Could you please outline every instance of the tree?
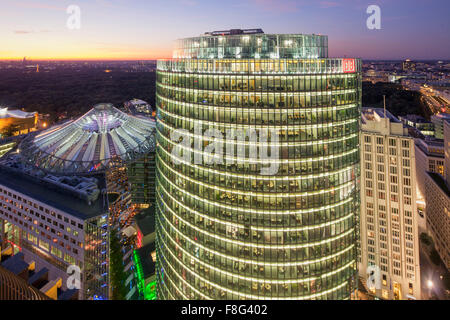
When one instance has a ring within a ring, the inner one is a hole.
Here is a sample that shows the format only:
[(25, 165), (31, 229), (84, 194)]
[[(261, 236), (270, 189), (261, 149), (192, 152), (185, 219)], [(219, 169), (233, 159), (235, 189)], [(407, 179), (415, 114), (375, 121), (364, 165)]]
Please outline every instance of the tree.
[(432, 238), (428, 235), (425, 233), (421, 233), (420, 235), (420, 239), (422, 242), (423, 243), (428, 246), (432, 244)]
[(447, 272), (443, 275), (443, 279), (446, 290), (450, 290), (450, 274)]
[(438, 266), (439, 264), (440, 266), (441, 261), (440, 257), (437, 251), (435, 250), (437, 249), (432, 249), (430, 253), (430, 258), (433, 263)]
[(116, 229), (111, 231), (110, 238), (110, 268), (111, 282), (112, 300), (125, 300), (127, 292), (125, 285), (126, 278), (126, 274), (124, 270), (122, 248), (121, 243), (120, 245), (119, 240)]
[(11, 124), (3, 128), (0, 132), (1, 136), (4, 138), (15, 136), (13, 135), (20, 130), (20, 127), (18, 125), (14, 124)]

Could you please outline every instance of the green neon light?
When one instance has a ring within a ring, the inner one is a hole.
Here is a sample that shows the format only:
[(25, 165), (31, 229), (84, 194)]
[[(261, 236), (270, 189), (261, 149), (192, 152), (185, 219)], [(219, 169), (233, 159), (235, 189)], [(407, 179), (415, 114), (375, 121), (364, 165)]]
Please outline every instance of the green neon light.
[(144, 296), (144, 300), (156, 300), (156, 280), (151, 282), (146, 286), (145, 285), (145, 281), (141, 260), (139, 255), (138, 255), (136, 250), (134, 250), (133, 253), (133, 258), (136, 269), (136, 274), (137, 280), (138, 290), (141, 296)]
[(156, 294), (156, 280), (154, 280), (147, 285), (145, 289), (144, 299), (147, 300), (155, 300), (157, 299)]

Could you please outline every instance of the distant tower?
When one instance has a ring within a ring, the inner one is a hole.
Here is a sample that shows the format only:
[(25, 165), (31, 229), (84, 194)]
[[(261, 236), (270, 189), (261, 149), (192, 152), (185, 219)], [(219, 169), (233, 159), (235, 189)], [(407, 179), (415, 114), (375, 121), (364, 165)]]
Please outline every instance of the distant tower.
[(39, 73), (39, 64), (37, 64), (36, 72)]

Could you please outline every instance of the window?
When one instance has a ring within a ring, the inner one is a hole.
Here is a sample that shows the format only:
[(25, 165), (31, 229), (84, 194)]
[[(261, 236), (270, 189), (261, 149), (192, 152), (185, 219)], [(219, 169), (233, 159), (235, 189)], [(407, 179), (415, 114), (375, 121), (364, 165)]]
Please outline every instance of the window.
[(409, 148), (410, 145), (408, 140), (402, 140), (402, 147), (405, 148)]
[(410, 167), (410, 160), (408, 159), (403, 159), (402, 163), (403, 161), (403, 166), (406, 167)]

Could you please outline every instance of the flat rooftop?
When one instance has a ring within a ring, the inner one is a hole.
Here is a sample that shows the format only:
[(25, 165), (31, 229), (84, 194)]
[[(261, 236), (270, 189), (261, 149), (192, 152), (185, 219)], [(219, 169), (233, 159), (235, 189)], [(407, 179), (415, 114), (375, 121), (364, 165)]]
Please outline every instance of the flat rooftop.
[(387, 110), (386, 111), (382, 108), (362, 108), (362, 117), (363, 123), (366, 123), (366, 121), (379, 121), (382, 119), (387, 118), (392, 122), (397, 123), (401, 123), (401, 121)]
[(262, 34), (265, 32), (260, 28), (257, 28), (253, 29), (235, 29), (225, 30), (219, 31), (205, 32), (205, 35), (219, 36), (232, 35), (252, 34)]
[(428, 172), (428, 174), (440, 188), (442, 190), (446, 193), (447, 197), (450, 197), (450, 190), (442, 176), (436, 173)]
[(431, 122), (427, 120), (423, 117), (419, 115), (411, 114), (409, 114), (405, 116), (399, 116), (399, 118), (408, 120), (415, 123), (424, 123), (431, 124)]
[(138, 215), (135, 216), (135, 220), (138, 227), (141, 231), (142, 232), (144, 237), (155, 232), (155, 209), (153, 205), (152, 207), (148, 208)]
[[(421, 151), (427, 155), (432, 156), (443, 158), (445, 157), (444, 152), (444, 142), (443, 140), (435, 139), (416, 139), (415, 144)], [(442, 152), (434, 152), (431, 150), (442, 150)]]
[[(108, 209), (107, 204), (104, 204), (103, 195), (99, 195), (96, 200), (89, 202), (81, 199), (74, 193), (62, 190), (58, 185), (18, 171), (14, 171), (7, 167), (0, 165), (0, 184), (6, 187), (14, 190), (26, 196), (37, 200), (56, 209), (60, 210), (82, 220), (86, 220), (104, 214)], [(106, 188), (106, 182), (104, 174), (99, 173), (88, 177), (95, 177), (98, 182), (98, 188), (101, 190)]]

